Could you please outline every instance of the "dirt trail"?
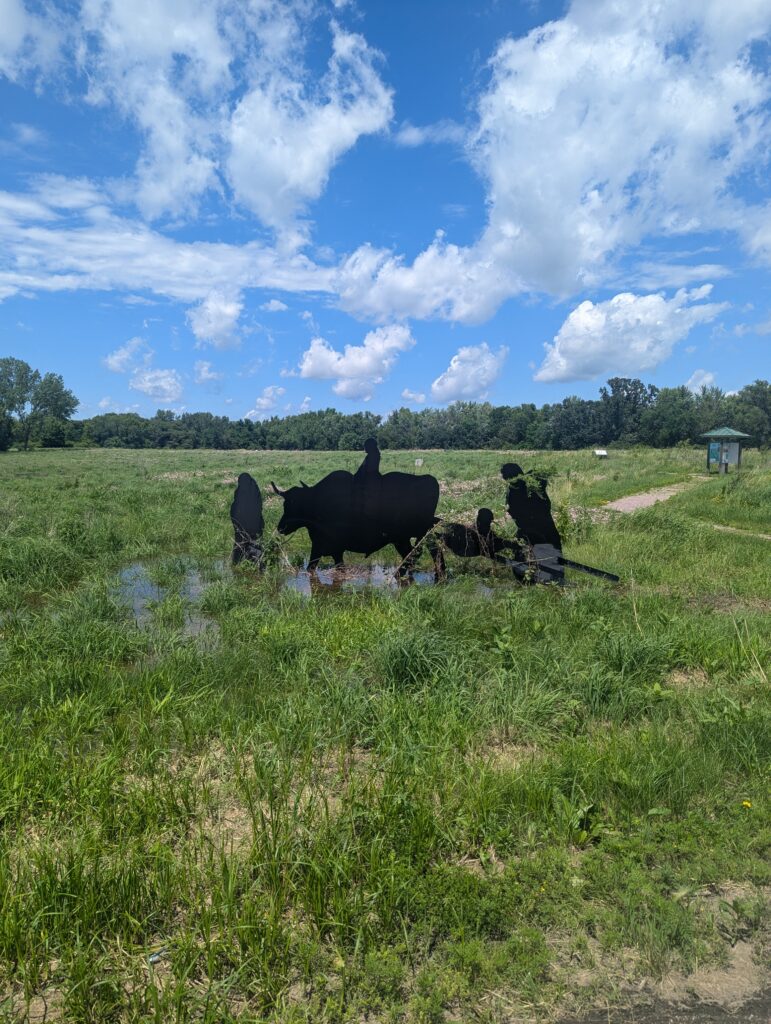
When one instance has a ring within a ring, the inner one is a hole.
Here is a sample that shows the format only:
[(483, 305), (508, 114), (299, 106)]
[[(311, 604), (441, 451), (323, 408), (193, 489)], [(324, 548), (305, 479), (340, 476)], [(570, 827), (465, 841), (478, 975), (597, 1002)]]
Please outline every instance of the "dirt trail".
[[(646, 508), (658, 502), (667, 500), (691, 485), (694, 481), (684, 481), (679, 483), (658, 488), (645, 492), (629, 495), (603, 505), (601, 511), (604, 512), (608, 510), (629, 513), (642, 508)], [(742, 536), (771, 541), (771, 535), (764, 533), (749, 531), (721, 524), (711, 523), (712, 528)]]
[(660, 501), (667, 500), (690, 485), (690, 480), (636, 494), (626, 496), (606, 504), (602, 509), (626, 512), (631, 512), (648, 507)]

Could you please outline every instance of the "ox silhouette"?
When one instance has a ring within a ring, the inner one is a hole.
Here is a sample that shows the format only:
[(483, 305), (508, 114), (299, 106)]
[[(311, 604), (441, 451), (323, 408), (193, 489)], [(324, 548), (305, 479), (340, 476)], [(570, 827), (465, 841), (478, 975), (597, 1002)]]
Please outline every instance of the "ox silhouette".
[(343, 565), (343, 552), (348, 551), (369, 555), (392, 543), (403, 560), (399, 568), (399, 575), (409, 572), (416, 556), (416, 547), (438, 521), (435, 516), (439, 495), (439, 483), (433, 476), (390, 472), (385, 474), (369, 473), (357, 475), (342, 470), (332, 472), (313, 486), (303, 484), (282, 491), (271, 481), (272, 489), (284, 500), (284, 511), (277, 528), (279, 533), (288, 535), (302, 528), (307, 529), (311, 540), (311, 552), (308, 569), (313, 572), (322, 557), (331, 556), (337, 565)]

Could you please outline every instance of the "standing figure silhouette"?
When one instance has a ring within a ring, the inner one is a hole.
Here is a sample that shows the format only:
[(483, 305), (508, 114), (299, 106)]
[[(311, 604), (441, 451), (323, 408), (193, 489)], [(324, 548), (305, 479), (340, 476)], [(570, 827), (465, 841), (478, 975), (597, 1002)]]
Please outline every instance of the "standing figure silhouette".
[(531, 472), (524, 474), (520, 466), (512, 462), (502, 465), (501, 475), (509, 484), (506, 502), (506, 509), (517, 525), (517, 539), (531, 547), (537, 544), (549, 544), (561, 550), (562, 542), (551, 512), (551, 503), (546, 490), (547, 477)]

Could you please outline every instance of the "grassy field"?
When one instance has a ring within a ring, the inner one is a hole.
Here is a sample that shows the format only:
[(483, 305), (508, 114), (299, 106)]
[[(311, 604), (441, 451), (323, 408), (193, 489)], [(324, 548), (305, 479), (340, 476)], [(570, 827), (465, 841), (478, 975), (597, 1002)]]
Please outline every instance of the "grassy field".
[[(755, 965), (768, 956), (769, 823), (771, 543), (754, 534), (771, 532), (771, 466), (767, 455), (749, 452), (741, 475), (705, 478), (701, 450), (616, 452), (600, 463), (587, 453), (516, 453), (523, 467), (545, 469), (568, 557), (620, 574), (618, 586), (573, 573), (565, 589), (521, 587), (500, 569), (452, 559), (446, 585), (332, 590), (306, 596), (287, 586), (310, 547), (304, 531), (288, 539), (275, 536), (281, 501), (265, 495), (271, 566), (264, 576), (227, 567), (232, 536), (227, 510), (239, 471), (283, 487), (361, 462), (361, 453), (71, 451), (7, 453), (0, 464), (0, 1021), (136, 1022), (498, 1022), (549, 1018), (624, 998), (629, 987), (721, 968), (742, 948)], [(512, 452), (384, 452), (381, 469), (413, 469), (416, 454), (441, 481), (440, 514), (470, 522), (481, 504), (494, 508), (501, 533), (505, 487), (497, 472)], [(670, 501), (631, 515), (604, 513), (601, 505), (623, 495), (681, 481), (687, 487)], [(372, 559), (395, 565), (390, 548)], [(717, 531), (714, 522), (747, 532)]]

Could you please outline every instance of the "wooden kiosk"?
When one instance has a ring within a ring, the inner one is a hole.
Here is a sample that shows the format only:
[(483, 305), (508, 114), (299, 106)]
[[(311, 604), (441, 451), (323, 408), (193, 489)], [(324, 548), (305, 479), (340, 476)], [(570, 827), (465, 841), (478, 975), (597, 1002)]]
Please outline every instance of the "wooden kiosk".
[(707, 455), (707, 471), (711, 472), (715, 466), (719, 473), (727, 473), (730, 465), (735, 465), (738, 469), (741, 464), (741, 450), (742, 442), (751, 436), (728, 427), (721, 427), (700, 435), (708, 440)]

